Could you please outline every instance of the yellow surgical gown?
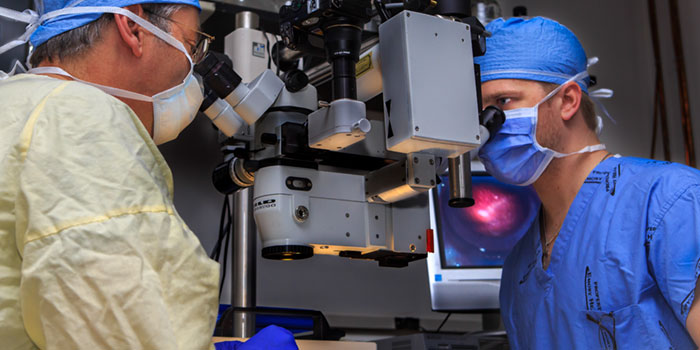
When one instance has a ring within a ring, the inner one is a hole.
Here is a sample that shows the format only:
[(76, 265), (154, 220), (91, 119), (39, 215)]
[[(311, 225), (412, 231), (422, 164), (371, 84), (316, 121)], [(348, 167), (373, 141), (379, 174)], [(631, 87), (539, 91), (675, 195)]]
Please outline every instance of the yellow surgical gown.
[(216, 316), (219, 272), (218, 264), (208, 258), (200, 243), (174, 209), (172, 174), (144, 126), (127, 105), (95, 88), (81, 83), (22, 73), (0, 83), (0, 348), (5, 350), (24, 349), (209, 349)]

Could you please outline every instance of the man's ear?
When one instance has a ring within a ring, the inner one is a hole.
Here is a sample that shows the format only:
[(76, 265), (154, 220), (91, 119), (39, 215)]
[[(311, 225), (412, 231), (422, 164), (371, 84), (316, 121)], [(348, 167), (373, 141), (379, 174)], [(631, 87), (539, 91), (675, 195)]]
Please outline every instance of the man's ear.
[(565, 121), (569, 120), (578, 112), (580, 105), (582, 96), (582, 91), (579, 85), (575, 82), (570, 82), (564, 86), (559, 94), (561, 97), (561, 118)]
[[(137, 57), (141, 57), (143, 53), (143, 45), (145, 37), (145, 31), (143, 28), (128, 17), (120, 14), (114, 14), (114, 18), (117, 28), (117, 30), (123, 42), (132, 52)], [(124, 8), (140, 17), (144, 17), (144, 11), (141, 5), (131, 5)]]

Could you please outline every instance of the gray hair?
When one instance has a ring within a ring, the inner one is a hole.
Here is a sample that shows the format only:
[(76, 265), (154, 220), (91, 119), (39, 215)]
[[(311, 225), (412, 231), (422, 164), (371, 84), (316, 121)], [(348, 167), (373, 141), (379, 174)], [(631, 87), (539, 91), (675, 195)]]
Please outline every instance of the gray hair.
[[(96, 20), (82, 26), (55, 36), (35, 48), (30, 60), (30, 64), (35, 67), (45, 60), (51, 61), (52, 59), (67, 60), (82, 54), (101, 40), (101, 33), (105, 28), (114, 18), (113, 13), (105, 13)], [(170, 24), (167, 19), (173, 14), (185, 6), (181, 4), (163, 4), (145, 3), (141, 5), (146, 13), (149, 21), (159, 28), (170, 33)]]

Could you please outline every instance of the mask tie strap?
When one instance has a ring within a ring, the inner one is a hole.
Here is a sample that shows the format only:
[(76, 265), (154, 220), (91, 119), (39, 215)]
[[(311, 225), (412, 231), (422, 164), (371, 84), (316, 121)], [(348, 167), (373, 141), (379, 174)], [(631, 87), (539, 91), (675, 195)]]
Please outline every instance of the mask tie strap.
[(19, 72), (20, 73), (26, 73), (27, 69), (21, 64), (19, 60), (15, 60), (13, 67), (10, 72), (6, 73), (7, 72), (0, 71), (0, 80), (3, 80), (13, 76)]
[(56, 10), (41, 16), (40, 21), (41, 22), (63, 15), (93, 13), (110, 13), (123, 15), (128, 17), (134, 22), (148, 30), (162, 40), (183, 52), (188, 58), (192, 62), (189, 54), (181, 42), (151, 23), (130, 11), (123, 8), (111, 6), (86, 6), (84, 7), (72, 7)]
[[(610, 114), (605, 106), (601, 100), (604, 99), (608, 99), (612, 98), (614, 93), (612, 89), (602, 88), (595, 90), (589, 92), (589, 96), (593, 101), (596, 105), (603, 113), (613, 124), (617, 125), (616, 121)], [(602, 118), (598, 117), (600, 120), (601, 126), (602, 124)]]
[(181, 42), (151, 23), (130, 11), (123, 8), (111, 6), (93, 6), (75, 7), (85, 0), (77, 0), (72, 3), (68, 7), (53, 11), (40, 16), (37, 12), (29, 9), (21, 12), (5, 8), (0, 8), (0, 18), (4, 18), (19, 22), (27, 23), (24, 33), (19, 37), (0, 46), (0, 54), (6, 52), (15, 47), (26, 44), (32, 35), (40, 25), (46, 21), (60, 16), (74, 14), (99, 13), (109, 13), (120, 14), (128, 17), (136, 23), (145, 28), (164, 41), (184, 53), (192, 65), (192, 60), (189, 53)]
[(539, 107), (540, 105), (548, 100), (557, 93), (568, 83), (573, 81), (577, 81), (584, 78), (588, 76), (588, 72), (584, 70), (573, 76), (553, 90), (542, 99), (535, 107)]
[[(598, 89), (589, 91), (589, 96), (593, 101), (599, 109), (613, 124), (617, 124), (616, 120), (611, 116), (607, 109), (604, 105), (601, 100), (604, 99), (609, 99), (613, 97), (614, 91), (610, 89), (606, 88), (602, 88)], [(591, 67), (599, 62), (599, 57), (591, 57), (588, 61), (587, 68)], [(599, 117), (598, 124), (596, 132), (599, 133), (602, 129), (602, 118)]]
[(75, 77), (58, 67), (38, 67), (30, 70), (29, 73), (36, 74), (55, 74), (69, 77), (79, 82), (93, 86), (111, 95), (145, 102), (153, 102), (153, 98), (148, 96), (133, 92), (117, 88), (102, 85), (82, 80)]
[(579, 150), (574, 152), (568, 153), (562, 153), (554, 151), (552, 151), (555, 158), (562, 158), (567, 156), (597, 151), (606, 149), (606, 145), (604, 144), (599, 144), (595, 145), (592, 145), (586, 146)]
[(8, 51), (16, 47), (28, 43), (29, 38), (40, 24), (40, 16), (34, 11), (30, 10), (26, 10), (22, 12), (17, 11), (5, 8), (0, 8), (0, 18), (9, 19), (18, 22), (27, 23), (24, 33), (17, 38), (0, 46), (0, 54)]

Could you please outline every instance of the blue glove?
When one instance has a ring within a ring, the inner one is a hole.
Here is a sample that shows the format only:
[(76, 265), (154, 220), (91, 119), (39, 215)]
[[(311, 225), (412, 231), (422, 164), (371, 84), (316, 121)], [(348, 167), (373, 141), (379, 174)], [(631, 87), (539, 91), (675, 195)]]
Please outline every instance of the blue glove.
[(282, 350), (298, 350), (293, 334), (289, 331), (283, 328), (272, 325), (265, 328), (252, 337), (247, 341), (243, 343), (237, 341), (221, 342), (215, 344), (216, 350), (265, 350), (269, 349)]
[(237, 341), (226, 341), (222, 342), (219, 342), (214, 344), (216, 350), (238, 350), (241, 343), (243, 342)]
[(298, 350), (293, 334), (286, 329), (273, 325), (272, 325), (265, 328), (252, 337), (247, 341), (239, 346), (236, 350), (265, 350), (269, 349), (282, 350)]

